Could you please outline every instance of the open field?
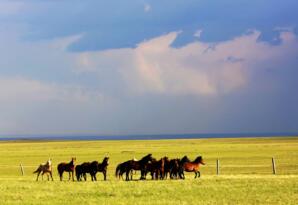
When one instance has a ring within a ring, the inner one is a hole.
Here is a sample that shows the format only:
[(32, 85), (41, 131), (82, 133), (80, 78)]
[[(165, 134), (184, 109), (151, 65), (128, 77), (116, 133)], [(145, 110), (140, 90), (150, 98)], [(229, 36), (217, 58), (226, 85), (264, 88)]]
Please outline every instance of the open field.
[[(255, 138), (175, 140), (137, 141), (71, 141), (45, 142), (41, 141), (31, 142), (27, 141), (21, 142), (0, 142), (0, 204), (217, 204), (295, 204), (298, 199), (298, 137), (288, 138)], [(187, 155), (192, 159), (201, 154), (207, 164), (201, 168), (201, 178), (194, 181), (192, 173), (186, 175), (187, 180), (141, 181), (126, 182), (115, 180), (114, 171), (118, 163), (135, 157), (139, 158), (151, 152), (156, 159), (163, 156), (180, 157)], [(77, 163), (95, 160), (101, 161), (107, 152), (110, 157), (110, 163), (108, 171), (108, 181), (102, 181), (102, 174), (98, 174), (99, 182), (91, 182), (89, 177), (87, 182), (59, 182), (55, 165), (63, 161), (68, 162), (73, 155), (77, 158)], [(45, 162), (50, 156), (53, 160), (54, 172), (54, 182), (40, 181), (35, 183), (35, 177), (32, 173), (40, 163)], [(277, 175), (272, 175), (271, 157), (275, 157), (277, 168)], [(220, 176), (216, 176), (216, 168), (215, 163), (217, 158), (220, 159)], [(25, 176), (21, 176), (19, 163), (24, 165)]]

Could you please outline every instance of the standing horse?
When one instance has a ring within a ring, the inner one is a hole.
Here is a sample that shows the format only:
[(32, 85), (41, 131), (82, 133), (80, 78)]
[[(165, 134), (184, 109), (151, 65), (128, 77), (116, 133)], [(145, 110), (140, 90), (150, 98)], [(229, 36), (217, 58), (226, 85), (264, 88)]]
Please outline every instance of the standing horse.
[(75, 169), (75, 173), (77, 180), (77, 181), (81, 181), (81, 178), (83, 175), (82, 165), (76, 165)]
[[(120, 179), (120, 177), (121, 177), (123, 181), (123, 174), (126, 173), (127, 170), (129, 166), (127, 165), (130, 163), (132, 163), (130, 162), (134, 160), (128, 160), (130, 161), (126, 161), (117, 165), (115, 173), (116, 178)], [(133, 172), (133, 170), (131, 170), (130, 177), (131, 181), (132, 180)]]
[(105, 157), (102, 162), (103, 163), (98, 163), (98, 161), (89, 162), (85, 162), (80, 165), (77, 165), (76, 168), (76, 172), (77, 180), (80, 181), (82, 176), (86, 182), (87, 179), (86, 175), (88, 172), (91, 176), (91, 180), (93, 181), (97, 181), (97, 180), (96, 176), (97, 172), (102, 172), (104, 176), (104, 180), (106, 180), (107, 168), (107, 167), (109, 164), (109, 157)]
[(160, 179), (164, 179), (165, 168), (163, 167), (165, 167), (165, 163), (166, 157), (164, 157), (157, 161), (158, 160), (153, 159), (150, 164), (149, 162), (146, 167), (146, 172), (145, 177), (148, 172), (152, 173), (151, 174), (152, 180), (154, 179), (156, 180)]
[(64, 172), (69, 172), (69, 181), (72, 175), (72, 179), (74, 182), (74, 176), (75, 164), (76, 158), (73, 157), (69, 163), (61, 162), (63, 163), (58, 164), (58, 166), (57, 167), (60, 178), (60, 181), (64, 180), (63, 179), (63, 172), (66, 171)]
[(90, 167), (90, 173), (92, 181), (97, 181), (97, 180), (96, 176), (97, 172), (102, 172), (104, 177), (104, 180), (106, 180), (107, 168), (109, 164), (109, 157), (105, 157), (102, 162), (103, 163), (99, 163), (96, 161), (91, 162)]
[(191, 162), (189, 158), (185, 155), (181, 160), (180, 158), (179, 164), (178, 175), (180, 179), (184, 179), (185, 178), (183, 170), (183, 165), (187, 162)]
[[(42, 179), (43, 181), (43, 176), (45, 173), (49, 173), (52, 180), (53, 182), (52, 171), (52, 163), (50, 158), (46, 163), (40, 164), (36, 171), (32, 172), (35, 173), (37, 173), (37, 177), (36, 181), (38, 181), (38, 179), (41, 172), (42, 174)], [(48, 175), (48, 179), (49, 181), (49, 177)]]
[(179, 167), (180, 159), (176, 158), (177, 159), (172, 159), (170, 160), (168, 166), (168, 171), (167, 169), (168, 173), (169, 171), (170, 179), (177, 179), (179, 175), (178, 176), (179, 171)]
[[(132, 170), (140, 170), (141, 172), (141, 178), (139, 179), (143, 180), (145, 179), (146, 169), (147, 164), (152, 161), (152, 154), (148, 154), (140, 160), (138, 161), (131, 160), (126, 162), (125, 165), (124, 169), (126, 170), (126, 179), (128, 182), (129, 178), (130, 173), (131, 174)], [(132, 180), (132, 176), (131, 175), (131, 180)]]
[(202, 156), (198, 156), (193, 162), (185, 162), (183, 163), (181, 168), (180, 171), (179, 175), (182, 176), (182, 179), (185, 179), (184, 172), (184, 171), (189, 172), (194, 172), (195, 174), (195, 178), (200, 177), (200, 173), (199, 168), (200, 168), (200, 164), (205, 165), (204, 161), (203, 160)]

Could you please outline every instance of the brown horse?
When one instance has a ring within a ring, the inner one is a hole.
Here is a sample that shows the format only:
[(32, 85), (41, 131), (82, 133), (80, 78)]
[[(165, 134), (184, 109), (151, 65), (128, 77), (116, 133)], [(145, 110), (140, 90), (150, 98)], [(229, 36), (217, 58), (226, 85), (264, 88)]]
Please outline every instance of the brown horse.
[(187, 162), (187, 161), (182, 164), (179, 175), (180, 175), (182, 179), (185, 179), (184, 172), (184, 171), (189, 172), (194, 172), (195, 174), (195, 178), (200, 177), (200, 170), (199, 172), (200, 164), (206, 165), (205, 164), (203, 160), (202, 156), (198, 156), (193, 162)]
[(63, 172), (66, 171), (64, 172), (69, 172), (69, 181), (72, 175), (72, 179), (74, 182), (74, 176), (75, 164), (76, 158), (73, 157), (69, 163), (61, 162), (63, 163), (58, 164), (58, 166), (57, 167), (60, 178), (60, 181), (64, 180), (63, 179)]
[[(38, 179), (41, 172), (42, 174), (42, 181), (43, 179), (43, 175), (46, 173), (50, 174), (50, 176), (53, 182), (52, 171), (52, 163), (50, 158), (46, 163), (42, 164), (40, 164), (36, 171), (32, 172), (35, 173), (37, 173), (37, 177), (36, 181), (38, 181)], [(48, 179), (49, 181), (49, 177), (48, 175)]]

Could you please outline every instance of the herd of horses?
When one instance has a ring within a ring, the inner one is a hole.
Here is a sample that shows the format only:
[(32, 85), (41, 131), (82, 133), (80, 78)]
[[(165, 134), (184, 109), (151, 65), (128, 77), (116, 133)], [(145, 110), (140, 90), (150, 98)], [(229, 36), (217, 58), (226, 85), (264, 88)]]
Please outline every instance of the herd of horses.
[[(201, 164), (203, 165), (205, 164), (201, 156), (196, 157), (196, 159), (192, 161), (186, 156), (180, 159), (179, 158), (171, 159), (167, 157), (163, 157), (158, 160), (152, 157), (152, 154), (148, 154), (140, 160), (133, 159), (124, 162), (117, 165), (115, 173), (116, 178), (124, 180), (123, 175), (125, 175), (125, 181), (133, 180), (133, 175), (136, 171), (140, 171), (140, 180), (145, 180), (147, 175), (150, 174), (152, 180), (160, 180), (169, 178), (172, 179), (185, 179), (184, 172), (195, 172), (195, 178), (200, 177), (200, 173), (199, 169)], [(99, 161), (85, 162), (81, 164), (75, 165), (76, 158), (72, 158), (69, 163), (63, 162), (58, 164), (57, 168), (61, 182), (63, 179), (63, 173), (68, 171), (69, 175), (69, 180), (75, 180), (74, 174), (77, 181), (87, 180), (87, 174), (90, 174), (92, 181), (97, 181), (96, 176), (97, 172), (102, 172), (105, 181), (107, 178), (107, 170), (109, 163), (109, 157), (106, 156), (101, 163), (97, 162)], [(40, 164), (36, 171), (32, 172), (37, 174), (37, 182), (41, 173), (43, 179), (43, 174), (47, 174), (48, 180), (53, 180), (52, 171), (52, 163), (50, 158), (46, 163)]]

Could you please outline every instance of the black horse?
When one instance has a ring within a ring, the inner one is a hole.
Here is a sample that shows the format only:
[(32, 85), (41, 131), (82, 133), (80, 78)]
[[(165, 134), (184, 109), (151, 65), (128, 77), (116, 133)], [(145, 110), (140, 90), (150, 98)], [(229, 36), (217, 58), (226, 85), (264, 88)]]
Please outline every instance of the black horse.
[(86, 182), (87, 179), (86, 175), (88, 172), (91, 176), (91, 180), (93, 181), (97, 181), (97, 180), (96, 176), (97, 172), (102, 172), (104, 176), (104, 180), (106, 180), (107, 169), (108, 165), (109, 157), (105, 157), (102, 162), (103, 163), (98, 163), (98, 161), (88, 162), (82, 163), (82, 164), (77, 166), (76, 168), (76, 172), (77, 180), (80, 181), (82, 176)]
[(104, 180), (108, 179), (107, 178), (107, 168), (109, 164), (109, 157), (105, 157), (102, 162), (103, 163), (99, 163), (96, 161), (94, 161), (91, 163), (93, 178), (96, 182), (97, 181), (96, 174), (98, 172), (102, 172), (104, 177)]
[(127, 181), (132, 180), (132, 174), (133, 170), (140, 170), (141, 172), (141, 180), (145, 179), (146, 169), (147, 164), (152, 161), (152, 154), (148, 154), (140, 160), (138, 161), (134, 160), (130, 160), (122, 163), (117, 166), (116, 171), (116, 177), (118, 177), (122, 176), (125, 171), (126, 175), (126, 179)]
[(178, 179), (179, 175), (179, 169), (180, 159), (176, 158), (177, 159), (171, 159), (169, 162), (168, 166), (168, 170), (170, 177), (170, 179)]
[(88, 162), (85, 162), (80, 165), (77, 165), (75, 169), (76, 173), (77, 181), (81, 181), (82, 180), (82, 176), (86, 182), (87, 178), (87, 175), (85, 174), (89, 173), (89, 175), (91, 171), (90, 170), (90, 164), (92, 163)]
[[(129, 164), (133, 162), (130, 162), (134, 160), (128, 160), (128, 161), (118, 164), (116, 168), (115, 174), (116, 178), (120, 179), (120, 177), (121, 177), (123, 181), (123, 174), (127, 172), (129, 167), (128, 163)], [(130, 175), (130, 180), (132, 180), (133, 170), (131, 170)]]

